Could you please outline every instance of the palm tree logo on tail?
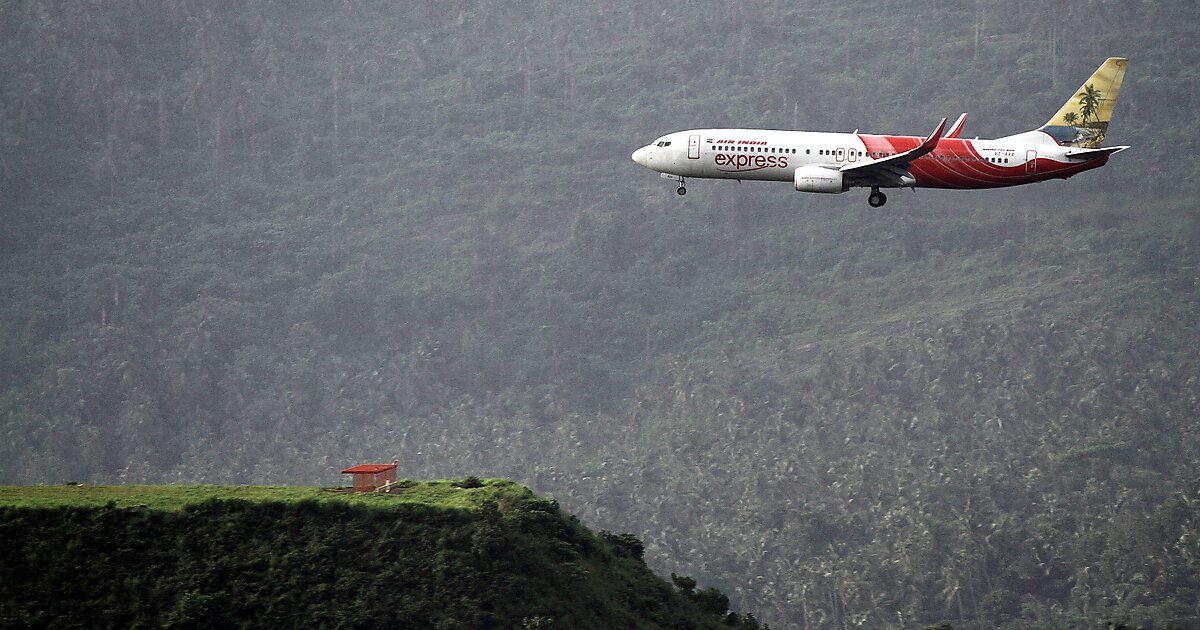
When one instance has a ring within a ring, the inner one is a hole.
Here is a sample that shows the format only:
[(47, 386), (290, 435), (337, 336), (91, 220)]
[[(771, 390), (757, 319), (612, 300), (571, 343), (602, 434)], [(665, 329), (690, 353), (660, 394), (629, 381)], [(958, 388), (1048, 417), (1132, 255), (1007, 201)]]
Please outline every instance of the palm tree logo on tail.
[(1107, 59), (1044, 126), (1040, 128), (1062, 145), (1087, 148), (1098, 148), (1103, 143), (1128, 62), (1126, 58), (1112, 57)]
[[(1081, 119), (1076, 129), (1077, 133), (1074, 144), (1078, 146), (1095, 148), (1101, 146), (1109, 123), (1098, 118), (1103, 98), (1102, 92), (1096, 88), (1094, 84), (1089, 83), (1083, 87), (1079, 96), (1079, 115)], [(1069, 112), (1063, 116), (1064, 120), (1073, 113)]]

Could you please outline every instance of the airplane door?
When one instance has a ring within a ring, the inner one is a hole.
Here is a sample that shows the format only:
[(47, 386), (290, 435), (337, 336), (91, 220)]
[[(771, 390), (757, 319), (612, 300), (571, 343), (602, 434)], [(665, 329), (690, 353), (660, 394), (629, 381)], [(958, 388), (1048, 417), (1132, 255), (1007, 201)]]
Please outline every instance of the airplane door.
[(852, 148), (847, 150), (847, 160), (850, 162), (856, 162), (857, 156), (857, 151)]
[(845, 148), (837, 148), (835, 154), (836, 158), (835, 158), (837, 162), (841, 162), (845, 160)]
[(1037, 154), (1035, 150), (1027, 150), (1026, 169), (1026, 173), (1036, 173), (1036, 162)]
[(700, 135), (690, 135), (688, 142), (688, 159), (699, 159), (700, 155)]

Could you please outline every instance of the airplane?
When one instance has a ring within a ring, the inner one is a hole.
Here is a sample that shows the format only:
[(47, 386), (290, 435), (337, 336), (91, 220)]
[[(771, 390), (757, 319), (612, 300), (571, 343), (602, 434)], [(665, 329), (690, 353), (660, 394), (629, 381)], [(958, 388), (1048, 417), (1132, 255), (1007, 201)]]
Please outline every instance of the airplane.
[(914, 188), (980, 189), (1012, 186), (1054, 179), (1062, 179), (1105, 165), (1110, 156), (1130, 146), (1102, 146), (1128, 62), (1126, 58), (1113, 57), (1106, 60), (1045, 125), (1034, 130), (990, 140), (959, 138), (968, 114), (964, 113), (946, 131), (946, 117), (926, 137), (824, 132), (753, 129), (693, 129), (667, 134), (631, 154), (633, 161), (678, 183), (677, 194), (686, 195), (685, 178), (791, 181), (798, 192), (843, 193), (854, 187), (871, 187), (868, 204), (877, 209), (888, 201), (883, 188)]

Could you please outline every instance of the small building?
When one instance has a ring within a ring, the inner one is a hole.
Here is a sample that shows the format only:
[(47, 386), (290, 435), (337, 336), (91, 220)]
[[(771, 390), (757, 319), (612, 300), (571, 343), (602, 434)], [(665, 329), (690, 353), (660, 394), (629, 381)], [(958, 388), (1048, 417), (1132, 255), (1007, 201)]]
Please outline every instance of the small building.
[(371, 492), (390, 483), (397, 482), (397, 463), (391, 464), (365, 464), (346, 469), (340, 472), (352, 475), (353, 481), (353, 488), (355, 492)]

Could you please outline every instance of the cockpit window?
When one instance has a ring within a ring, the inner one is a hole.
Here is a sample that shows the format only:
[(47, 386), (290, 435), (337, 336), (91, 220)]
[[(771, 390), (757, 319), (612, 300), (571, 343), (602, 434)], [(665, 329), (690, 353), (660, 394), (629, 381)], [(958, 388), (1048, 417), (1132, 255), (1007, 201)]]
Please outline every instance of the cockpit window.
[(671, 145), (671, 141), (661, 141), (656, 143), (656, 146), (661, 147), (666, 147)]

